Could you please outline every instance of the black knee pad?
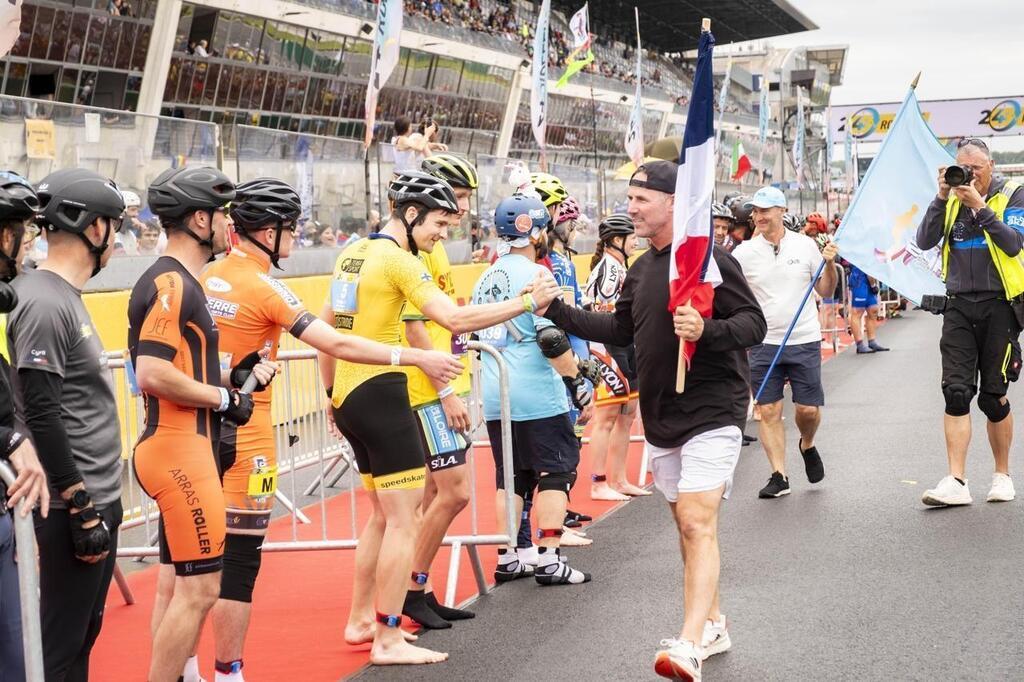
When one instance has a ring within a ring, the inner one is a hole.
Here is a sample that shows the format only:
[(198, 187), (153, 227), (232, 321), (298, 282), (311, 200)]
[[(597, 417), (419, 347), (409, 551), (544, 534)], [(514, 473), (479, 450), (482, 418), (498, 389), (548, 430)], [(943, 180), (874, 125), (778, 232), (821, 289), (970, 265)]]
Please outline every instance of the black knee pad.
[(536, 474), (531, 470), (517, 470), (514, 475), (514, 488), (515, 494), (525, 500), (531, 497), (532, 491), (537, 486)]
[(946, 404), (945, 413), (951, 416), (963, 416), (969, 414), (970, 408), (970, 404), (974, 394), (974, 387), (962, 384), (948, 384), (941, 387)]
[(546, 473), (540, 476), (537, 486), (538, 492), (550, 490), (556, 490), (562, 492), (568, 495), (577, 477), (577, 473), (575, 471), (569, 472)]
[(251, 603), (255, 583), (261, 564), (262, 553), (260, 548), (265, 538), (261, 536), (229, 534), (225, 538), (222, 579), (220, 598), (240, 602)]
[(979, 408), (986, 416), (990, 422), (997, 423), (1002, 421), (1010, 414), (1010, 405), (1008, 400), (1004, 403), (1000, 401), (1004, 396), (994, 394), (985, 392), (980, 392), (978, 399), (978, 404)]

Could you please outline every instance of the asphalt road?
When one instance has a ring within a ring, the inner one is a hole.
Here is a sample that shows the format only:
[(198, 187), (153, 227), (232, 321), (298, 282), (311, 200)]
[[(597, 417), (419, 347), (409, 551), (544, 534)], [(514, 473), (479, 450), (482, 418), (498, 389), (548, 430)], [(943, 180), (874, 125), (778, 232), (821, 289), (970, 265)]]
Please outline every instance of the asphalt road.
[[(758, 443), (743, 450), (731, 499), (725, 503), (721, 521), (723, 611), (729, 616), (733, 649), (705, 664), (704, 680), (1024, 680), (1024, 498), (1005, 504), (984, 503), (993, 470), (982, 416), (975, 410), (968, 476), (975, 504), (964, 509), (925, 509), (919, 497), (945, 474), (937, 343), (940, 320), (919, 311), (885, 325), (879, 339), (894, 350), (864, 357), (847, 351), (824, 366), (827, 405), (817, 444), (826, 464), (826, 479), (812, 488), (803, 475), (792, 418), (786, 420), (793, 494), (770, 502), (755, 497), (770, 471)], [(404, 669), (368, 669), (360, 679), (400, 680), (553, 679), (619, 680), (656, 679), (651, 666), (660, 638), (677, 635), (682, 616), (681, 566), (676, 531), (665, 502), (657, 496), (634, 501), (591, 529), (594, 547), (568, 551), (573, 564), (594, 574), (592, 584), (543, 588), (526, 580), (503, 586), (476, 603), (477, 619), (421, 636), (422, 645), (451, 652), (449, 663)], [(1010, 392), (1011, 402), (1024, 406), (1016, 385)], [(1021, 457), (1015, 458), (1012, 471), (1021, 472)]]

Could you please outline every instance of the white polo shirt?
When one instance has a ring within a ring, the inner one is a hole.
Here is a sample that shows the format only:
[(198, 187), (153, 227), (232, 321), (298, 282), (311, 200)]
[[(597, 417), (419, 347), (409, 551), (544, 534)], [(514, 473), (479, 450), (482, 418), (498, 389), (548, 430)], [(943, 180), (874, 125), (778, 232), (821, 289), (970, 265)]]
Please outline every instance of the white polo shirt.
[[(763, 311), (769, 329), (763, 343), (775, 345), (781, 344), (787, 329), (812, 279), (823, 259), (815, 241), (805, 235), (786, 230), (776, 253), (776, 247), (762, 236), (758, 235), (736, 247), (731, 255), (741, 264), (744, 275)], [(821, 328), (813, 298), (808, 298), (787, 344), (791, 345), (821, 341)]]

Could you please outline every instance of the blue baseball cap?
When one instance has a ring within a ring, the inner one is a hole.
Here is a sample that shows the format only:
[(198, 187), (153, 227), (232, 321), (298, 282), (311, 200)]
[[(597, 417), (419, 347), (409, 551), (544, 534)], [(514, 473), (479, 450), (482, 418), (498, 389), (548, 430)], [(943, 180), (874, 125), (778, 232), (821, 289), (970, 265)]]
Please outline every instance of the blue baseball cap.
[(769, 208), (774, 207), (787, 208), (787, 200), (782, 191), (777, 188), (770, 186), (765, 186), (756, 191), (752, 199), (744, 204), (744, 208), (750, 208), (754, 207), (761, 208)]

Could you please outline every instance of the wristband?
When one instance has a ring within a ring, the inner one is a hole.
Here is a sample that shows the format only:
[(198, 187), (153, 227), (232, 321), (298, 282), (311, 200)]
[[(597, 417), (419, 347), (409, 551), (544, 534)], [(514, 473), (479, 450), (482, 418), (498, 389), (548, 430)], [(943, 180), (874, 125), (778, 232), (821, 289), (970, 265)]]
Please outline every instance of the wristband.
[(16, 431), (12, 431), (9, 439), (4, 448), (0, 449), (0, 460), (4, 460), (7, 461), (14, 450), (18, 448), (24, 439), (23, 435)]
[(454, 394), (455, 390), (452, 386), (449, 385), (438, 391), (438, 398), (442, 400)]
[(529, 313), (533, 313), (536, 309), (536, 305), (531, 293), (527, 293), (522, 295), (522, 300), (524, 311)]
[(227, 410), (230, 405), (230, 394), (226, 388), (222, 387), (218, 387), (218, 391), (220, 392), (220, 403), (219, 407), (214, 410), (217, 412), (223, 412)]
[(393, 367), (401, 364), (402, 346), (395, 346), (391, 348), (390, 363)]
[(333, 396), (333, 385), (326, 388), (326, 393), (328, 398), (332, 398)]

